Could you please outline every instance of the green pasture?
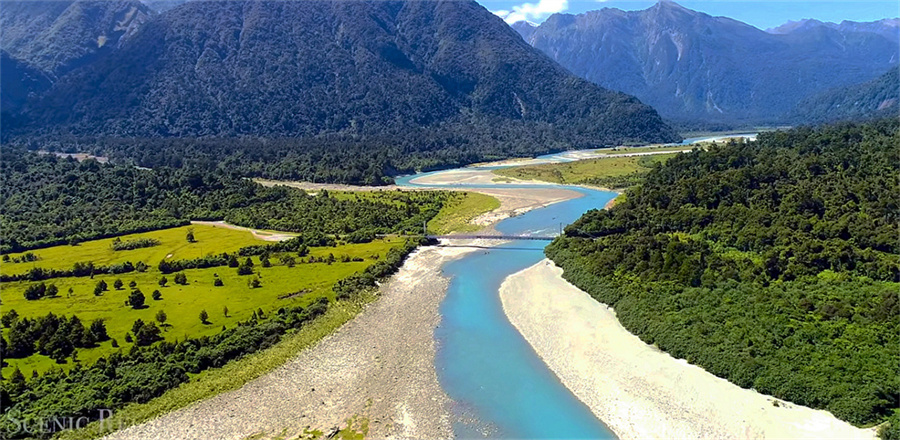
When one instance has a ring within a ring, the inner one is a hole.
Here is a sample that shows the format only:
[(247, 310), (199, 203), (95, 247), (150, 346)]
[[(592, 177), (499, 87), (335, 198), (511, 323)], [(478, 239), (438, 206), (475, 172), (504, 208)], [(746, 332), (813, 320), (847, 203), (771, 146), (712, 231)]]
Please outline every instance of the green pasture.
[[(390, 238), (362, 244), (347, 244), (334, 247), (310, 248), (310, 255), (325, 259), (330, 254), (335, 256), (335, 263), (299, 263), (301, 259), (293, 255), (299, 264), (292, 268), (281, 264), (277, 254), (270, 257), (271, 267), (264, 269), (257, 257), (253, 257), (255, 275), (238, 276), (236, 268), (224, 267), (184, 270), (189, 282), (185, 285), (174, 284), (174, 274), (164, 275), (157, 271), (152, 247), (129, 252), (144, 252), (144, 258), (150, 258), (151, 267), (148, 271), (89, 277), (70, 277), (45, 280), (45, 284), (55, 284), (60, 291), (57, 297), (29, 301), (22, 296), (30, 281), (10, 282), (0, 285), (3, 313), (13, 309), (22, 317), (35, 318), (51, 312), (58, 315), (76, 315), (87, 325), (95, 319), (104, 319), (109, 336), (118, 342), (120, 348), (113, 348), (110, 341), (103, 342), (97, 348), (77, 349), (79, 361), (88, 364), (116, 350), (128, 350), (132, 344), (124, 340), (136, 319), (154, 323), (158, 311), (163, 310), (168, 316), (162, 333), (167, 341), (214, 334), (252, 316), (254, 311), (261, 309), (267, 314), (287, 306), (302, 306), (321, 296), (332, 298), (332, 285), (337, 281), (365, 268), (386, 255), (387, 251), (403, 242), (402, 238)], [(34, 370), (41, 373), (52, 367), (71, 368), (72, 362), (59, 365), (46, 356), (37, 354), (24, 359), (6, 359), (9, 365), (2, 370), (5, 376), (17, 367), (27, 374)], [(244, 244), (259, 244), (249, 232), (224, 229), (195, 227), (195, 236), (202, 241), (205, 232), (210, 241), (214, 238), (227, 249), (236, 250), (234, 244), (226, 244), (224, 237), (233, 233), (248, 236), (235, 241)], [(37, 261), (38, 265), (50, 262), (69, 268), (76, 261), (84, 261), (79, 254), (70, 254), (70, 261), (64, 259), (61, 252), (69, 246), (42, 250), (55, 258)], [(133, 280), (146, 298), (145, 307), (137, 310), (125, 304), (132, 289), (128, 286)], [(108, 284), (109, 290), (100, 296), (93, 295), (94, 287), (101, 279)], [(98, 251), (109, 247), (86, 242), (83, 247), (97, 250), (96, 255), (104, 255)], [(198, 317), (202, 309), (209, 314), (209, 324), (203, 324)], [(252, 289), (247, 281), (258, 277), (262, 286)], [(113, 289), (113, 284), (119, 278), (125, 286), (120, 290)], [(343, 256), (364, 259), (360, 261), (340, 262)], [(153, 290), (160, 290), (161, 300), (152, 300)], [(158, 285), (162, 275), (169, 279), (165, 287)], [(136, 235), (145, 236), (163, 231), (172, 236), (174, 229)], [(224, 285), (218, 288), (212, 283), (219, 277)], [(123, 259), (106, 259), (107, 263), (120, 263)], [(209, 250), (220, 253), (222, 248)], [(228, 317), (222, 311), (228, 307)]]

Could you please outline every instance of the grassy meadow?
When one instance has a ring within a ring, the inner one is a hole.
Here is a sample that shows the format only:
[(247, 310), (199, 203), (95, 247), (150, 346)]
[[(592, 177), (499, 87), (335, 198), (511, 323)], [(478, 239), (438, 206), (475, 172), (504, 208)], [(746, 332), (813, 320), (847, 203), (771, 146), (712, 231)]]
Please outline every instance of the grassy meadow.
[[(232, 252), (246, 246), (263, 244), (267, 242), (256, 238), (247, 231), (207, 225), (191, 225), (142, 233), (125, 235), (118, 237), (123, 242), (144, 238), (158, 240), (160, 244), (152, 247), (129, 250), (113, 251), (111, 246), (115, 238), (110, 238), (84, 242), (76, 246), (64, 245), (18, 253), (9, 254), (11, 261), (1, 263), (0, 268), (4, 274), (14, 274), (25, 273), (33, 267), (39, 267), (49, 269), (70, 269), (75, 262), (85, 262), (92, 261), (96, 265), (101, 266), (128, 261), (135, 263), (141, 261), (155, 267), (158, 262), (167, 258), (175, 260), (192, 259), (213, 253)], [(39, 261), (15, 263), (11, 260), (22, 257), (25, 253), (32, 253), (38, 257)], [(193, 231), (195, 242), (190, 243), (185, 239), (189, 230)]]
[[(157, 311), (164, 311), (167, 316), (162, 335), (168, 341), (217, 334), (223, 326), (232, 327), (239, 321), (249, 319), (260, 308), (267, 314), (285, 306), (303, 306), (322, 296), (332, 298), (332, 285), (337, 281), (365, 268), (384, 256), (388, 250), (403, 243), (403, 238), (390, 238), (362, 244), (345, 244), (335, 247), (311, 248), (309, 255), (319, 257), (335, 256), (335, 263), (299, 263), (292, 267), (281, 265), (277, 254), (270, 257), (271, 267), (263, 268), (258, 258), (253, 257), (255, 275), (238, 276), (237, 269), (228, 266), (183, 271), (188, 281), (186, 285), (174, 284), (174, 274), (165, 275), (169, 282), (162, 288), (158, 282), (163, 275), (155, 268), (158, 261), (168, 256), (172, 259), (197, 258), (204, 254), (236, 251), (239, 247), (266, 243), (245, 231), (196, 224), (193, 228), (196, 243), (187, 243), (185, 237), (188, 227), (170, 229), (126, 236), (122, 240), (151, 237), (161, 241), (157, 246), (127, 251), (113, 251), (110, 247), (111, 239), (87, 242), (75, 247), (61, 246), (33, 251), (40, 259), (29, 263), (4, 263), (1, 269), (24, 267), (11, 273), (23, 272), (32, 267), (70, 268), (75, 262), (88, 261), (103, 264), (143, 261), (151, 267), (148, 271), (83, 277), (68, 277), (45, 280), (46, 285), (55, 284), (59, 290), (59, 296), (29, 301), (22, 294), (31, 281), (6, 282), (0, 285), (3, 313), (14, 310), (22, 317), (35, 318), (51, 312), (57, 315), (77, 315), (86, 325), (96, 319), (104, 319), (109, 336), (117, 341), (119, 348), (112, 347), (112, 341), (106, 341), (93, 348), (77, 349), (79, 362), (89, 364), (116, 350), (127, 350), (132, 346), (124, 340), (136, 319), (154, 323)], [(28, 375), (32, 370), (42, 373), (53, 367), (71, 368), (74, 363), (57, 364), (47, 356), (36, 354), (24, 359), (6, 359), (9, 365), (2, 370), (5, 377), (17, 367)], [(126, 304), (132, 280), (146, 298), (144, 309), (134, 309)], [(100, 296), (94, 296), (94, 286), (101, 280), (105, 281), (110, 288)], [(209, 315), (208, 324), (202, 323), (198, 316), (205, 309)], [(251, 289), (248, 281), (257, 277), (262, 285)], [(113, 287), (115, 280), (121, 280), (125, 286), (118, 291)], [(364, 259), (360, 261), (341, 262), (343, 256)], [(152, 300), (153, 290), (160, 290), (161, 300)], [(223, 286), (217, 287), (213, 284), (216, 278), (222, 279)]]
[(450, 194), (452, 198), (443, 208), (427, 225), (429, 232), (439, 234), (446, 234), (452, 232), (470, 232), (478, 230), (481, 226), (470, 224), (471, 220), (482, 214), (500, 208), (500, 202), (494, 197), (483, 194), (471, 192), (458, 192)]
[(512, 167), (494, 170), (494, 173), (500, 176), (524, 180), (536, 180), (561, 184), (594, 184), (600, 186), (620, 187), (616, 185), (603, 185), (605, 179), (611, 183), (615, 183), (614, 179), (645, 173), (655, 164), (663, 162), (677, 153), (642, 156), (615, 157), (591, 159), (569, 162)]

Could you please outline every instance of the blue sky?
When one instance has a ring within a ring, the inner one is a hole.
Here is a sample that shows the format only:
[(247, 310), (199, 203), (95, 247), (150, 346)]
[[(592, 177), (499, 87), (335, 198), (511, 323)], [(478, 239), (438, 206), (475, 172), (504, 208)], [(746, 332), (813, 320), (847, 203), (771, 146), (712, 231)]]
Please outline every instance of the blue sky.
[[(896, 0), (864, 0), (858, 1), (836, 0), (798, 0), (792, 1), (770, 0), (685, 0), (677, 2), (683, 6), (715, 16), (727, 16), (763, 29), (774, 27), (785, 23), (790, 20), (794, 21), (806, 18), (812, 18), (824, 21), (839, 22), (843, 20), (860, 21), (873, 21), (885, 18), (892, 18), (900, 15), (900, 3)], [(579, 13), (609, 7), (627, 10), (641, 10), (656, 4), (654, 0), (480, 0), (481, 4), (491, 11), (504, 11), (509, 13), (507, 21), (511, 22), (523, 18), (539, 23), (555, 12)]]

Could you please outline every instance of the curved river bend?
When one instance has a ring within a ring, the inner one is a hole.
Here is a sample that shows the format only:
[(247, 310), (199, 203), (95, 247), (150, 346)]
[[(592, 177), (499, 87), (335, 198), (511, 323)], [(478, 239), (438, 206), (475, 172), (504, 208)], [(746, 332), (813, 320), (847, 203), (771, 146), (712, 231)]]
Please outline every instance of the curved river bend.
[[(499, 286), (506, 277), (535, 264), (544, 258), (543, 251), (546, 242), (522, 240), (474, 252), (443, 266), (443, 272), (452, 279), (441, 307), (441, 323), (435, 331), (437, 350), (435, 363), (441, 385), (454, 404), (454, 434), (460, 438), (485, 437), (516, 438), (573, 438), (612, 439), (616, 436), (580, 401), (560, 382), (508, 320), (503, 310), (499, 296)], [(530, 211), (522, 215), (503, 220), (494, 227), (503, 234), (555, 234), (562, 225), (573, 222), (588, 210), (602, 207), (617, 194), (612, 192), (558, 185), (499, 185), (451, 185), (455, 188), (465, 187), (478, 188), (494, 187), (531, 189), (543, 187), (564, 188), (579, 192), (581, 197)], [(417, 186), (409, 182), (423, 175), (415, 175), (396, 180), (401, 186)]]

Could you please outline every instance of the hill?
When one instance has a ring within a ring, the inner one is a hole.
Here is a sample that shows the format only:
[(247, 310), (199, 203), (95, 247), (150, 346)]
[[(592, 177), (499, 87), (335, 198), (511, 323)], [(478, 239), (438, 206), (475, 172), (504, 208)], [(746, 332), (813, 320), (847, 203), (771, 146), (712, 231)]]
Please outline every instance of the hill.
[(0, 50), (0, 88), (0, 111), (3, 115), (3, 122), (5, 123), (8, 115), (15, 114), (31, 95), (44, 91), (51, 86), (51, 80), (41, 71), (31, 67), (20, 61), (13, 58), (5, 51)]
[(569, 143), (598, 145), (632, 141), (664, 141), (678, 138), (651, 108), (624, 94), (608, 91), (575, 77), (528, 46), (498, 18), (474, 2), (456, 1), (424, 2), (188, 2), (163, 13), (147, 23), (119, 49), (59, 81), (45, 98), (30, 105), (28, 114), (36, 123), (27, 130), (49, 129), (83, 135), (166, 137), (203, 136), (315, 136), (330, 133), (361, 135), (394, 134), (410, 129), (451, 125), (490, 127), (497, 131), (524, 129), (529, 136), (537, 130), (551, 131)]
[(895, 66), (876, 79), (852, 86), (833, 89), (812, 96), (801, 101), (789, 116), (789, 120), (807, 124), (829, 122), (840, 120), (856, 120), (873, 119), (900, 115), (900, 72)]
[(13, 57), (43, 71), (54, 78), (92, 61), (116, 48), (136, 32), (138, 28), (152, 16), (151, 10), (138, 1), (122, 0), (81, 1), (77, 0), (39, 0), (35, 1), (4, 1), (0, 13), (0, 46)]
[(817, 92), (870, 80), (896, 63), (899, 57), (896, 21), (865, 23), (842, 22), (841, 26), (810, 21), (780, 28), (777, 33), (770, 33), (729, 18), (712, 16), (685, 8), (670, 1), (661, 2), (641, 12), (606, 8), (577, 15), (555, 14), (539, 26), (515, 25), (515, 29), (531, 44), (576, 74), (604, 87), (634, 95), (658, 110), (663, 117), (680, 122), (743, 124), (776, 123), (802, 99)]

